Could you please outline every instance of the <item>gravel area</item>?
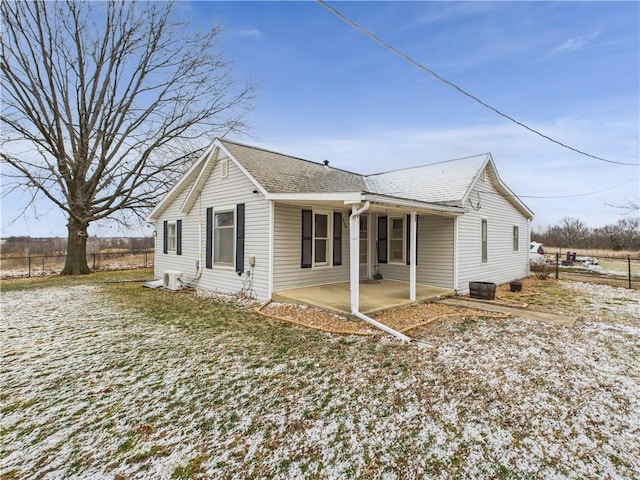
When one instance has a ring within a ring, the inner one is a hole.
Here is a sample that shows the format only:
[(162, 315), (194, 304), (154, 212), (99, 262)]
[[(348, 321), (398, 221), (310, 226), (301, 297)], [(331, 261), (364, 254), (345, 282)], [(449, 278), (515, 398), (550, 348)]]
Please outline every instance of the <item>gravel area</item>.
[[(379, 336), (387, 334), (356, 318), (343, 316), (323, 310), (302, 305), (271, 302), (259, 309), (257, 312), (268, 317), (319, 330), (337, 334), (348, 335)], [(428, 302), (382, 313), (372, 316), (377, 320), (399, 331), (404, 333), (434, 321), (446, 318), (488, 317), (501, 317), (484, 311), (468, 308), (451, 306), (433, 302)]]

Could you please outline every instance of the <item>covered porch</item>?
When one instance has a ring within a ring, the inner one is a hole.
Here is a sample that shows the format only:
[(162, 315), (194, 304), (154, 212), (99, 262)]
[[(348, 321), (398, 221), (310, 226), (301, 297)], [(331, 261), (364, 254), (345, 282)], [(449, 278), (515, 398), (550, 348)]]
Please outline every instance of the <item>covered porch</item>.
[[(455, 290), (419, 284), (415, 285), (415, 300), (410, 300), (410, 287), (409, 283), (385, 279), (384, 280), (366, 281), (359, 283), (359, 298), (360, 312), (366, 315), (434, 300), (455, 295)], [(274, 292), (272, 299), (279, 302), (304, 304), (332, 311), (341, 314), (348, 314), (352, 312), (350, 282), (345, 282), (295, 288)]]

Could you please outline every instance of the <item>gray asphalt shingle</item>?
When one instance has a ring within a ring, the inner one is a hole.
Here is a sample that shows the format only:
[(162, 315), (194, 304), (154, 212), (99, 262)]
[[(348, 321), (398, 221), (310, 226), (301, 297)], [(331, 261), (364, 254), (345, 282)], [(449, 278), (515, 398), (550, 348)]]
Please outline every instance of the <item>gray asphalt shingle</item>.
[(220, 141), (239, 163), (270, 193), (318, 193), (367, 192), (433, 203), (456, 203), (462, 199), (490, 155), (485, 154), (416, 167), (369, 175), (363, 175), (331, 167), (326, 167), (322, 164), (226, 140)]

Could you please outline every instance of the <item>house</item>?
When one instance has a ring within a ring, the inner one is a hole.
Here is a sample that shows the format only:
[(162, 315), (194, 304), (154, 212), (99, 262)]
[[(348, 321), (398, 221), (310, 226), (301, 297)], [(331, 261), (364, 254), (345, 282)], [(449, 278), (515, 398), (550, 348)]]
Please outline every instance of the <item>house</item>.
[(528, 250), (532, 213), (501, 180), (491, 155), (485, 154), (371, 175), (361, 175), (318, 163), (226, 140), (216, 139), (149, 215), (156, 226), (155, 276), (161, 279), (165, 272), (179, 272), (182, 282), (213, 291), (238, 293), (249, 276), (256, 297), (262, 300), (271, 298), (274, 293), (300, 287), (349, 282), (351, 311), (359, 311), (359, 283), (380, 274), (384, 279), (407, 283), (409, 300), (415, 300), (417, 285), (429, 285), (466, 293), (470, 281), (505, 283), (528, 276)]

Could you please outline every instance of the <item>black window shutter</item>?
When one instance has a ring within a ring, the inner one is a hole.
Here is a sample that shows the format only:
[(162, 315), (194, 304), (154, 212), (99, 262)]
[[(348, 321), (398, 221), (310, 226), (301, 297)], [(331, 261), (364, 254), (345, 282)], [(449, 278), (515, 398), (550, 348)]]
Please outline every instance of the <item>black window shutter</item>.
[(378, 263), (387, 264), (387, 234), (388, 236), (387, 227), (387, 216), (379, 216), (378, 219), (378, 250), (377, 254), (378, 258)]
[[(410, 265), (411, 255), (410, 247), (411, 229), (411, 216), (410, 214), (406, 216), (406, 265)], [(419, 232), (418, 226), (418, 222), (419, 218), (417, 215), (416, 218), (416, 266), (418, 263), (418, 230)]]
[(176, 254), (178, 255), (182, 255), (182, 221), (183, 220), (180, 219), (176, 220)]
[(312, 224), (313, 220), (312, 215), (312, 211), (303, 209), (302, 212), (301, 251), (301, 268), (311, 268), (312, 264)]
[(333, 215), (333, 265), (336, 266), (342, 265), (342, 212), (334, 212)]
[(166, 254), (168, 253), (168, 221), (164, 221), (163, 224), (163, 253)]
[(206, 268), (212, 269), (212, 258), (213, 236), (213, 208), (211, 207), (206, 209), (206, 264)]
[(245, 204), (236, 204), (236, 247), (235, 270), (239, 275), (243, 273), (244, 269), (244, 253), (245, 231)]

